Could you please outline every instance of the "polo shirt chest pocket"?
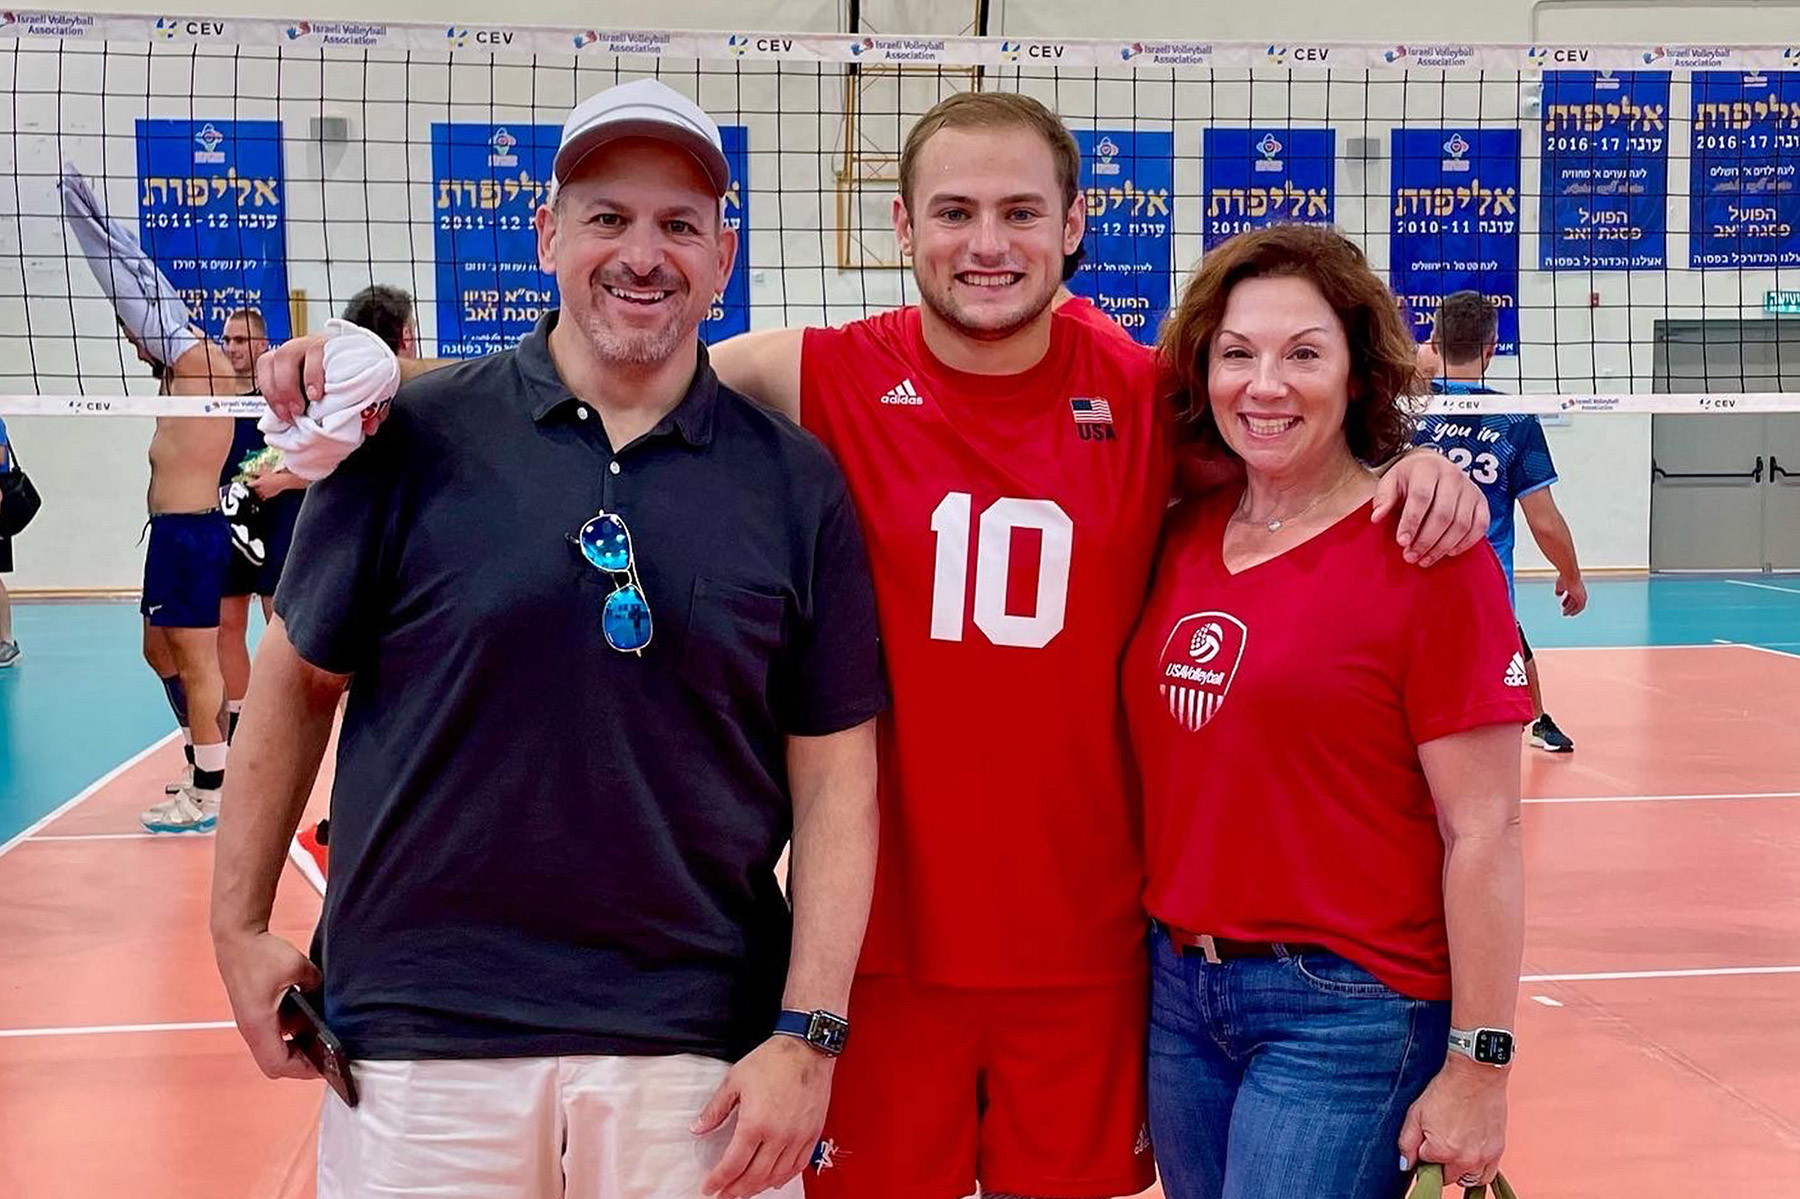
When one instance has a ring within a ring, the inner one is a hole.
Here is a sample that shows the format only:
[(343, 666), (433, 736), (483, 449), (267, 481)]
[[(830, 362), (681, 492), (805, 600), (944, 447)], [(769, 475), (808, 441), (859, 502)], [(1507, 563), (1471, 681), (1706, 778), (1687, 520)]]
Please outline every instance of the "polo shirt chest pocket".
[(750, 700), (763, 705), (770, 701), (770, 678), (783, 640), (786, 611), (785, 598), (703, 576), (695, 578), (679, 668), (681, 679), (703, 698), (720, 703)]

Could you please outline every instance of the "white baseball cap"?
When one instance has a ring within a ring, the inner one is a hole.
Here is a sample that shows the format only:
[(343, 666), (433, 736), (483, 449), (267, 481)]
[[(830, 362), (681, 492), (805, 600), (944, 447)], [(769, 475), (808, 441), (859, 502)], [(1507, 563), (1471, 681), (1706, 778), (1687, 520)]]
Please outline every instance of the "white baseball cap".
[(646, 78), (608, 88), (574, 107), (565, 123), (555, 160), (549, 198), (553, 204), (557, 190), (587, 156), (613, 140), (634, 137), (655, 138), (685, 150), (695, 158), (708, 177), (717, 196), (723, 197), (730, 187), (730, 174), (717, 123), (691, 100), (656, 79)]

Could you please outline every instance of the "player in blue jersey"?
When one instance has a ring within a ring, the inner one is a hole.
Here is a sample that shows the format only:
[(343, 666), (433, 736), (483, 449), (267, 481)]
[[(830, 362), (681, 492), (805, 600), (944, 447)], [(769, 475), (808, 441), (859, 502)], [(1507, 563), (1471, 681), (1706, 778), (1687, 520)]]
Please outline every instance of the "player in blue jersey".
[[(1429, 416), (1422, 421), (1415, 443), (1439, 449), (1482, 489), (1490, 507), (1489, 541), (1504, 567), (1510, 593), (1513, 589), (1514, 506), (1516, 501), (1540, 550), (1557, 571), (1556, 590), (1565, 616), (1575, 616), (1586, 607), (1587, 595), (1570, 530), (1550, 493), (1557, 476), (1542, 428), (1536, 415), (1512, 414)], [(1430, 344), (1421, 351), (1422, 361), (1440, 360), (1431, 382), (1433, 391), (1442, 394), (1499, 394), (1481, 382), (1497, 346), (1497, 310), (1481, 293), (1467, 289), (1446, 296), (1440, 303)], [(1536, 716), (1530, 730), (1532, 745), (1550, 752), (1571, 753), (1574, 745), (1545, 710), (1531, 648), (1520, 627), (1522, 655)]]

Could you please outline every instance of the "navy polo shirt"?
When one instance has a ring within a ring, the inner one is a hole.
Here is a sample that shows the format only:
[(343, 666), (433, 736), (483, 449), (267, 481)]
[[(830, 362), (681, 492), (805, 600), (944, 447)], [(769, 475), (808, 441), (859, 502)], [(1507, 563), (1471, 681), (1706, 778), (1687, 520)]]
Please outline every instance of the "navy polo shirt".
[[(386, 425), (332, 475), (309, 488), (275, 605), (301, 658), (323, 670), (351, 676), (332, 797), (331, 874), (322, 925), (325, 1015), (352, 1055), (372, 1059), (694, 1053), (733, 1060), (765, 1038), (778, 1010), (790, 945), (790, 913), (773, 871), (793, 825), (785, 765), (786, 736), (832, 734), (870, 719), (885, 705), (873, 596), (862, 539), (841, 473), (814, 437), (720, 385), (702, 347), (690, 391), (654, 430), (615, 452), (597, 413), (568, 394), (547, 351), (554, 311), (517, 348), (439, 370), (403, 386)], [(609, 648), (601, 632), (601, 605), (617, 583), (585, 560), (570, 536), (602, 508), (626, 519), (653, 620), (654, 638), (640, 657)]]

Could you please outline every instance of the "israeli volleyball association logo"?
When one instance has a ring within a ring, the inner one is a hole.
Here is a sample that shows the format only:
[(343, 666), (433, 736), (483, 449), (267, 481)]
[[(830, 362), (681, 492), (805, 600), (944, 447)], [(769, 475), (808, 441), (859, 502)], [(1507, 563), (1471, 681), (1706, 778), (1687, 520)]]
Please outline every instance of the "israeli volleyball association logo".
[(1247, 627), (1233, 615), (1221, 612), (1206, 612), (1187, 615), (1177, 622), (1166, 641), (1158, 666), (1158, 687), (1171, 718), (1189, 732), (1197, 731), (1218, 714), (1241, 662), (1247, 641)]

